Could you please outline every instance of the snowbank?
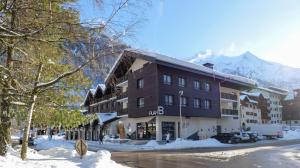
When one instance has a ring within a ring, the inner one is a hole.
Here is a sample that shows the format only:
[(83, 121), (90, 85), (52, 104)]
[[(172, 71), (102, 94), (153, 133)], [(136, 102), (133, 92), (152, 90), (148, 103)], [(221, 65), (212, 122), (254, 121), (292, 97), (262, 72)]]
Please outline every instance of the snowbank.
[(111, 167), (115, 168), (124, 167), (111, 160), (111, 153), (108, 151), (101, 150), (97, 152), (92, 152), (88, 151), (86, 155), (81, 159), (75, 150), (74, 145), (70, 142), (65, 141), (62, 136), (53, 136), (52, 140), (48, 141), (48, 136), (39, 136), (35, 141), (38, 152), (32, 149), (28, 148), (27, 160), (23, 161), (20, 158), (20, 145), (17, 150), (9, 148), (7, 155), (4, 157), (0, 156), (0, 168), (62, 168), (95, 168), (104, 168)]
[(74, 145), (69, 142), (65, 141), (63, 136), (53, 136), (51, 141), (50, 139), (49, 141), (48, 135), (40, 135), (42, 136), (38, 136), (34, 141), (36, 145), (36, 149), (39, 150), (44, 150), (56, 147), (62, 147), (70, 149), (74, 149)]
[(211, 138), (209, 138), (209, 139), (193, 141), (191, 140), (183, 140), (179, 139), (171, 143), (170, 143), (163, 145), (158, 145), (153, 148), (157, 149), (179, 149), (192, 148), (209, 147), (219, 147), (232, 146), (228, 144), (225, 144), (221, 143), (215, 139)]
[(282, 140), (287, 140), (300, 139), (300, 129), (295, 129), (297, 130), (291, 130), (283, 131), (283, 136)]
[(182, 149), (195, 148), (216, 147), (228, 147), (233, 146), (229, 144), (225, 144), (221, 143), (215, 139), (209, 138), (211, 139), (199, 140), (195, 141), (191, 140), (184, 140), (178, 139), (175, 141), (165, 144), (160, 144), (155, 141), (156, 140), (151, 140), (147, 143), (142, 145), (139, 145), (127, 143), (116, 144), (118, 143), (103, 142), (105, 143), (100, 145), (99, 144), (98, 142), (89, 141), (88, 143), (90, 147), (97, 149), (104, 149), (116, 151), (131, 151), (160, 150), (167, 150)]

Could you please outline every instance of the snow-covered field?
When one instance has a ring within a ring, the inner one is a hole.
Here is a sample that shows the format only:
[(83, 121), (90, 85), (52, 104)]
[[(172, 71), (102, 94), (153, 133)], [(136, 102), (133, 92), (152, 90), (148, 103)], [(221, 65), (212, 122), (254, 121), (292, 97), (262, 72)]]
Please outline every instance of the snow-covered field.
[(4, 157), (0, 157), (0, 167), (7, 168), (75, 168), (79, 167), (84, 168), (105, 168), (109, 167), (113, 168), (124, 167), (111, 160), (111, 155), (109, 151), (101, 150), (97, 152), (92, 152), (88, 151), (86, 156), (81, 159), (80, 158), (75, 150), (73, 145), (69, 142), (64, 141), (61, 137), (54, 137), (54, 139), (50, 141), (47, 138), (47, 136), (41, 136), (36, 140), (37, 145), (37, 149), (42, 149), (44, 150), (36, 151), (32, 149), (28, 149), (27, 159), (23, 162), (20, 158), (20, 151), (19, 153), (20, 148), (16, 149), (9, 148), (8, 154)]

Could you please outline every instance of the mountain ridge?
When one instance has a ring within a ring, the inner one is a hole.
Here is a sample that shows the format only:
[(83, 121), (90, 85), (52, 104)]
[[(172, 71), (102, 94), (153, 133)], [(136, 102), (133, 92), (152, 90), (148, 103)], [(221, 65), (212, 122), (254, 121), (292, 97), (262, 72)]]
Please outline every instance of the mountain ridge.
[(190, 62), (198, 64), (210, 63), (214, 64), (214, 69), (226, 73), (243, 76), (252, 79), (256, 80), (262, 86), (268, 87), (269, 86), (273, 86), (286, 88), (290, 90), (300, 87), (300, 68), (291, 67), (275, 62), (262, 59), (257, 56), (249, 51), (247, 51), (237, 56), (230, 56), (213, 54), (210, 50), (209, 52), (200, 52), (193, 58), (188, 61)]

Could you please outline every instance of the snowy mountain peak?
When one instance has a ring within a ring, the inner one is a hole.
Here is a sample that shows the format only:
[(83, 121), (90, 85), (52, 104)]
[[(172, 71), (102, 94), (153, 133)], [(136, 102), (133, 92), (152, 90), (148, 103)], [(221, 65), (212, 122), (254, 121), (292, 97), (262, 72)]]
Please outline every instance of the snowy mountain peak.
[(300, 88), (300, 76), (297, 74), (300, 74), (300, 68), (294, 68), (276, 63), (264, 60), (258, 57), (249, 51), (246, 52), (238, 56), (231, 56), (217, 55), (213, 54), (210, 50), (209, 52), (202, 52), (196, 55), (196, 57), (190, 60), (190, 62), (198, 64), (210, 63), (214, 64), (214, 68), (219, 71), (226, 73), (247, 77), (256, 80), (263, 86), (275, 86), (279, 87), (292, 89), (293, 88)]
[(197, 56), (189, 61), (195, 63), (200, 61), (201, 60), (208, 59), (208, 58), (213, 56), (213, 52), (211, 50), (207, 50), (205, 51), (201, 51), (195, 55)]
[(247, 51), (244, 53), (240, 55), (245, 59), (260, 59), (249, 51)]

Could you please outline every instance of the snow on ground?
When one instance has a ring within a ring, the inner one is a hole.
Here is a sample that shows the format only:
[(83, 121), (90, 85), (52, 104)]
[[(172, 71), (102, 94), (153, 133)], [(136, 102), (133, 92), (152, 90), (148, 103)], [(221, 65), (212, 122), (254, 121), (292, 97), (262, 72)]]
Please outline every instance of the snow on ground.
[(300, 139), (300, 129), (295, 129), (297, 130), (291, 130), (283, 131), (283, 138), (280, 139), (284, 140), (287, 140)]
[(104, 144), (99, 145), (99, 143), (94, 141), (89, 141), (88, 143), (90, 147), (100, 147), (108, 150), (121, 151), (133, 151), (154, 150), (165, 150), (184, 149), (191, 148), (212, 147), (228, 147), (233, 146), (229, 144), (225, 144), (221, 143), (215, 139), (209, 138), (209, 139), (193, 141), (194, 140), (186, 140), (178, 139), (172, 142), (165, 144), (160, 144), (155, 141), (156, 140), (151, 140), (145, 144), (141, 145), (137, 145), (128, 143), (123, 143), (119, 144), (119, 143), (104, 142)]
[(263, 147), (249, 148), (233, 150), (224, 151), (214, 152), (201, 153), (193, 154), (186, 154), (189, 155), (197, 155), (197, 156), (215, 160), (224, 161), (228, 161), (228, 160), (233, 158), (234, 157), (250, 154), (250, 153), (255, 152), (261, 150), (271, 149), (275, 147), (268, 146), (267, 147)]
[(27, 168), (79, 168), (77, 167), (86, 168), (102, 168), (111, 167), (115, 168), (124, 167), (111, 160), (111, 154), (109, 151), (101, 150), (97, 152), (92, 152), (88, 151), (86, 155), (81, 160), (77, 153), (74, 149), (73, 145), (69, 142), (65, 141), (60, 137), (54, 137), (50, 142), (47, 136), (40, 136), (36, 141), (38, 149), (44, 149), (39, 151), (38, 152), (32, 149), (28, 149), (27, 158), (25, 161), (22, 161), (19, 156), (20, 154), (20, 147), (15, 150), (9, 147), (9, 151), (5, 157), (0, 156), (0, 168), (20, 168), (18, 167)]

